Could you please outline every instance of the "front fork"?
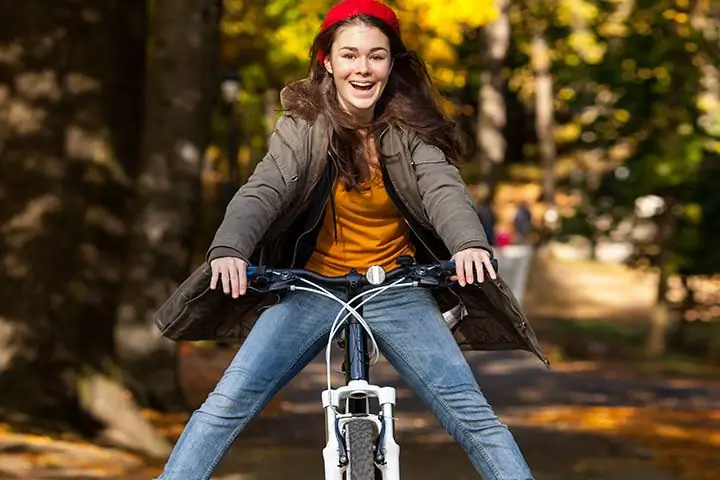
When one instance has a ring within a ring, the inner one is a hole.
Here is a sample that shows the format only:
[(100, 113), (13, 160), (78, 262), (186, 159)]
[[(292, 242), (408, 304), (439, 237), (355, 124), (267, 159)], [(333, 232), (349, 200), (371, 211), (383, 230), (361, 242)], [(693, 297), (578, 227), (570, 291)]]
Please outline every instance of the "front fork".
[(323, 454), (326, 480), (343, 480), (343, 474), (347, 468), (347, 453), (342, 433), (344, 425), (348, 422), (356, 420), (351, 416), (337, 415), (340, 404), (351, 396), (356, 397), (360, 394), (370, 397), (378, 398), (381, 410), (381, 416), (369, 415), (361, 418), (375, 421), (380, 433), (376, 443), (378, 449), (376, 455), (376, 465), (381, 472), (383, 480), (399, 480), (399, 446), (395, 440), (394, 417), (394, 410), (396, 398), (395, 388), (389, 387), (381, 387), (370, 385), (365, 380), (352, 380), (348, 385), (332, 390), (325, 390), (322, 394), (323, 406), (326, 417), (326, 435), (327, 441)]

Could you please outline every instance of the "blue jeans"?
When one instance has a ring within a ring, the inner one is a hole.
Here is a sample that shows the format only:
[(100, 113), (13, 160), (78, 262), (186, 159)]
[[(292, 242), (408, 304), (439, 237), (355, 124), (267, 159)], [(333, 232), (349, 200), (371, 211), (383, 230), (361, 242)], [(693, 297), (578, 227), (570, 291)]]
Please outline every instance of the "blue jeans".
[[(364, 305), (364, 315), (383, 354), (401, 376), (423, 400), (469, 456), (474, 466), (485, 480), (532, 480), (532, 475), (513, 437), (505, 425), (501, 424), (483, 395), (468, 364), (441, 315), (437, 304), (428, 291), (420, 288), (399, 288), (386, 291)], [(247, 424), (258, 415), (269, 400), (323, 350), (327, 343), (331, 323), (341, 307), (333, 300), (308, 292), (293, 292), (285, 295), (280, 303), (263, 312), (216, 387), (201, 407), (193, 413), (158, 480), (205, 480), (209, 478), (227, 449)]]

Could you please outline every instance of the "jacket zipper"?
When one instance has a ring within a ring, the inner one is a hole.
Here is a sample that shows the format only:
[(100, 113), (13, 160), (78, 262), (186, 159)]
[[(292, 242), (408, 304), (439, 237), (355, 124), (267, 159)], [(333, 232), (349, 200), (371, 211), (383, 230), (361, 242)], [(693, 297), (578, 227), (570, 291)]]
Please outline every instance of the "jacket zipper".
[[(323, 215), (326, 211), (329, 200), (334, 191), (337, 178), (337, 174), (333, 173), (333, 177), (330, 189), (330, 192), (328, 196), (326, 196), (322, 209), (310, 228), (304, 231), (298, 238), (294, 246), (293, 254), (291, 264), (291, 268), (295, 267), (295, 263), (297, 259), (297, 254), (299, 246), (301, 241), (306, 235), (310, 233), (316, 228), (323, 217)], [(336, 161), (330, 152), (330, 156), (333, 162)]]
[[(385, 165), (381, 165), (386, 190), (392, 202), (396, 208), (400, 212), (401, 216), (410, 229), (415, 235), (423, 246), (431, 255), (436, 261), (441, 261), (426, 243), (420, 234), (408, 219), (409, 211), (405, 204), (398, 198), (398, 194), (396, 192), (396, 188), (392, 179), (388, 173)], [(387, 180), (389, 180), (389, 185), (388, 185)]]
[[(510, 296), (501, 285), (500, 283), (496, 283), (498, 289), (501, 293), (506, 299), (506, 303), (508, 303), (513, 311), (522, 320), (523, 316), (515, 306)], [(550, 362), (542, 352), (535, 345), (528, 341), (528, 345), (532, 348), (533, 351), (549, 369), (550, 366)], [(522, 334), (524, 334), (527, 329), (527, 323), (523, 318), (521, 325), (523, 330)]]
[[(334, 172), (329, 195), (325, 199), (322, 209), (310, 228), (304, 231), (298, 238), (294, 246), (291, 266), (294, 267), (297, 259), (297, 252), (301, 241), (305, 236), (313, 231), (318, 225), (326, 210), (331, 195), (333, 195), (337, 179), (337, 174)], [(335, 167), (335, 172), (337, 172), (337, 163), (333, 153), (328, 149), (328, 154)], [(379, 139), (381, 139), (389, 129), (387, 126), (380, 134)], [(285, 140), (281, 135), (280, 137), (284, 142)]]
[[(385, 184), (390, 198), (400, 212), (405, 222), (426, 250), (436, 261), (440, 261), (436, 254), (427, 244), (420, 233), (412, 224), (408, 219), (409, 211), (403, 202), (399, 200), (396, 192), (396, 188), (384, 164), (383, 167), (384, 178), (388, 179), (391, 185)], [(498, 282), (497, 287), (506, 299), (506, 303), (510, 306), (512, 311), (522, 320), (523, 316), (516, 308), (508, 295)], [(550, 364), (546, 357), (529, 341), (526, 341), (528, 345), (548, 368)], [(456, 297), (459, 304), (465, 309), (464, 304), (460, 296), (452, 288), (447, 289)], [(523, 319), (521, 325), (523, 330), (520, 335), (525, 336), (524, 333), (527, 327), (527, 322)], [(387, 188), (389, 186), (393, 188)]]
[[(315, 220), (312, 227), (301, 234), (296, 242), (294, 246), (293, 255), (291, 263), (291, 267), (294, 267), (300, 242), (304, 236), (308, 234), (314, 230), (317, 226), (320, 220), (323, 216), (324, 211), (327, 207), (329, 196), (325, 200), (323, 208), (320, 211), (320, 213)], [(274, 303), (269, 304), (259, 308), (257, 311), (261, 312), (276, 305), (280, 303), (282, 297), (278, 294), (274, 294), (276, 298)], [(335, 181), (334, 177), (331, 188), (331, 194), (334, 189)], [(286, 140), (278, 132), (278, 136), (284, 141)]]
[[(386, 189), (391, 200), (400, 213), (403, 219), (415, 236), (430, 255), (439, 263), (440, 260), (433, 250), (428, 246), (420, 232), (414, 227), (408, 218), (410, 215), (408, 207), (397, 197), (399, 197), (392, 179), (387, 170), (386, 166), (382, 164), (383, 178), (389, 180), (390, 185), (386, 185)], [(465, 310), (464, 303), (459, 295), (451, 288), (447, 288), (456, 298), (462, 309)]]
[[(408, 218), (410, 214), (404, 203), (397, 197), (396, 188), (392, 179), (387, 171), (386, 166), (382, 163), (383, 181), (387, 191), (391, 200), (400, 213), (403, 219), (415, 236), (420, 242), (425, 249), (436, 261), (440, 261), (436, 254), (427, 244), (420, 233), (412, 224)], [(312, 227), (301, 234), (295, 244), (293, 254), (291, 266), (294, 266), (300, 242), (304, 236), (310, 233), (316, 228), (326, 209), (330, 198), (329, 194), (326, 198), (322, 208)], [(519, 318), (523, 318), (522, 314), (515, 307), (509, 296), (498, 283), (497, 287), (506, 299), (512, 310)], [(528, 341), (528, 345), (532, 348), (533, 352), (549, 367), (550, 363), (544, 355), (533, 345)], [(459, 304), (464, 308), (464, 304), (458, 294), (451, 289), (447, 289), (457, 298)], [(330, 195), (332, 195), (335, 187), (337, 176), (335, 175), (333, 179), (330, 191)], [(386, 127), (378, 138), (381, 139), (390, 128)], [(527, 326), (527, 322), (522, 320), (523, 336)], [(280, 133), (277, 132), (282, 141), (287, 143)], [(335, 162), (334, 156), (329, 152), (332, 161)], [(390, 185), (387, 184), (386, 179), (389, 180)], [(277, 298), (278, 303), (280, 299), (278, 294)]]

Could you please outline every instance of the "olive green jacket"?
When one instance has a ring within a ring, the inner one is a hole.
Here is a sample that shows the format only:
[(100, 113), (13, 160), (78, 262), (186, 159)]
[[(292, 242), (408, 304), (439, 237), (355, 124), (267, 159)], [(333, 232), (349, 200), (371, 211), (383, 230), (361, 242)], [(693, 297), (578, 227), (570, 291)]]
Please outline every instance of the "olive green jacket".
[[(237, 256), (251, 263), (288, 268), (295, 261), (298, 237), (305, 233), (297, 230), (298, 219), (317, 203), (316, 191), (328, 164), (328, 130), (322, 117), (312, 121), (286, 116), (279, 119), (267, 153), (245, 185), (240, 188), (228, 206), (223, 220), (208, 251), (208, 260), (223, 256)], [(428, 258), (445, 259), (464, 249), (472, 247), (489, 249), (484, 231), (474, 208), (474, 203), (456, 167), (449, 163), (440, 149), (397, 127), (389, 127), (380, 135), (379, 144), (383, 167), (383, 176), (400, 212), (411, 227)], [(533, 331), (513, 294), (500, 277), (480, 284), (437, 291), (438, 302), (461, 348), (481, 350), (523, 349), (533, 352), (547, 364)], [(218, 291), (209, 291), (210, 269), (207, 261), (185, 281), (158, 312), (155, 322), (166, 337), (177, 340), (226, 339), (242, 340), (248, 333), (261, 310), (278, 301), (277, 295), (252, 293), (235, 300)]]

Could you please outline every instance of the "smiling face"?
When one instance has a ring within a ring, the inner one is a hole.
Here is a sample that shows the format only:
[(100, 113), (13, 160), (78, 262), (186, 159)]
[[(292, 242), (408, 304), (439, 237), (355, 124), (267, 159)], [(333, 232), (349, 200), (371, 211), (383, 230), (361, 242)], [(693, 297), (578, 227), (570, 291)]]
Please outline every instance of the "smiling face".
[(352, 24), (341, 28), (336, 32), (330, 54), (325, 60), (324, 65), (333, 78), (341, 107), (358, 120), (364, 122), (369, 122), (373, 117), (373, 111), (387, 84), (391, 68), (390, 43), (388, 37), (378, 28), (362, 24)]

